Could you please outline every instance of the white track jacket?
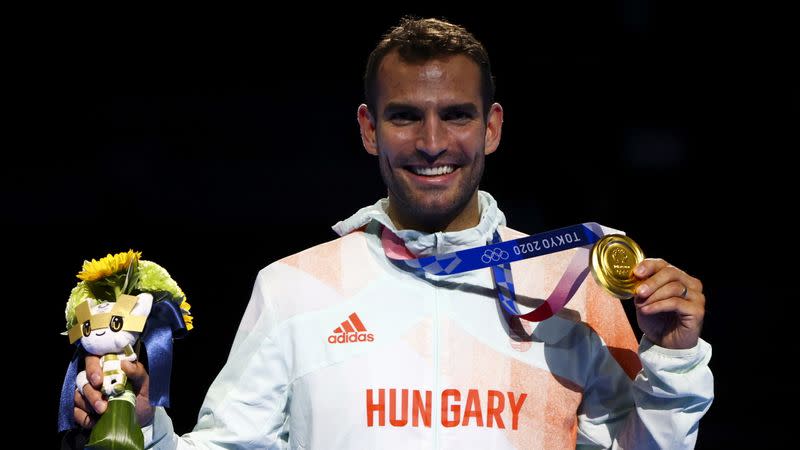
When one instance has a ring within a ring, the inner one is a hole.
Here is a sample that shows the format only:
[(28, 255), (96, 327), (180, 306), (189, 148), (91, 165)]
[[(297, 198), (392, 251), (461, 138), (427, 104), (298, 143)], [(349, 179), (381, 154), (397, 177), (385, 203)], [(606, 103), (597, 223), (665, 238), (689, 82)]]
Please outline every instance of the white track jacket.
[[(505, 226), (505, 218), (490, 195), (480, 191), (481, 219), (477, 227), (459, 232), (424, 234), (411, 230), (397, 231), (385, 212), (386, 199), (363, 209), (333, 227), (342, 237), (278, 261), (260, 271), (227, 362), (209, 390), (193, 432), (177, 437), (165, 409), (158, 407), (153, 425), (144, 428), (148, 449), (477, 449), (694, 448), (699, 421), (713, 400), (713, 378), (708, 366), (712, 347), (702, 340), (694, 349), (673, 350), (657, 347), (645, 338), (638, 346), (621, 304), (587, 277), (563, 311), (541, 323), (505, 319), (498, 304), (489, 268), (448, 276), (418, 275), (391, 262), (384, 253), (380, 230), (383, 225), (396, 233), (414, 255), (441, 254), (487, 244), (497, 229), (504, 241), (525, 236)], [(529, 310), (548, 297), (576, 249), (511, 263), (520, 308)]]

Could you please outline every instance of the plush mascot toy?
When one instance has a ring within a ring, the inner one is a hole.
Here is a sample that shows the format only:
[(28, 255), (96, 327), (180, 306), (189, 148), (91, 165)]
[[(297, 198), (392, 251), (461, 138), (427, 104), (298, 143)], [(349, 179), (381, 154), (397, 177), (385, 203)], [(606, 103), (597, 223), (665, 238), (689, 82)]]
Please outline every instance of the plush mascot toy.
[(165, 269), (150, 261), (140, 260), (140, 253), (131, 251), (85, 262), (78, 276), (82, 281), (72, 290), (66, 309), (67, 331), (71, 343), (77, 343), (77, 349), (66, 375), (61, 399), (60, 430), (74, 428), (72, 413), (75, 388), (82, 394), (87, 381), (85, 370), (75, 374), (79, 362), (87, 353), (99, 356), (103, 374), (102, 391), (108, 402), (108, 408), (100, 417), (92, 431), (86, 449), (142, 449), (144, 445), (143, 436), (135, 415), (135, 395), (131, 385), (121, 367), (122, 361), (137, 361), (136, 350), (142, 341), (147, 351), (151, 377), (150, 386), (151, 403), (168, 407), (169, 375), (171, 367), (172, 338), (183, 336), (192, 326), (189, 306), (182, 291)]

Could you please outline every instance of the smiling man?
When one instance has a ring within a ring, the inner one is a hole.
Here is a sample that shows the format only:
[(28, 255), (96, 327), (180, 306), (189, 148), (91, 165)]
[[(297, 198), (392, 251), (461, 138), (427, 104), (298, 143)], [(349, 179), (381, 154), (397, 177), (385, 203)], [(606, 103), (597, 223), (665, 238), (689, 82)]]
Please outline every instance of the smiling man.
[[(713, 400), (713, 380), (708, 365), (712, 348), (699, 337), (706, 303), (700, 281), (660, 259), (646, 259), (635, 266), (637, 319), (644, 336), (638, 345), (621, 305), (586, 274), (588, 249), (578, 234), (563, 233), (522, 246), (525, 251), (559, 247), (558, 251), (498, 268), (490, 263), (510, 256), (495, 246), (482, 251), (483, 268), (459, 272), (452, 270), (462, 262), (450, 254), (525, 236), (509, 227), (492, 196), (478, 189), (487, 156), (499, 147), (504, 109), (493, 101), (493, 81), (486, 49), (465, 29), (444, 21), (405, 19), (385, 36), (369, 58), (365, 78), (366, 103), (358, 107), (358, 121), (365, 150), (376, 157), (389, 195), (333, 226), (340, 238), (277, 261), (261, 271), (226, 364), (209, 390), (194, 431), (178, 437), (165, 410), (148, 404), (148, 377), (140, 363), (122, 363), (138, 391), (137, 411), (149, 448), (192, 448), (426, 448), (693, 448), (700, 420)], [(75, 395), (75, 421), (88, 427), (93, 424), (92, 405), (102, 412), (105, 404), (94, 380)], [(548, 304), (559, 296), (570, 301), (565, 310), (533, 322), (504, 309), (511, 303), (527, 307)], [(86, 359), (87, 374), (99, 376), (99, 364), (92, 357)]]
[(483, 95), (480, 68), (476, 62), (463, 54), (445, 55), (425, 61), (405, 60), (396, 48), (382, 58), (375, 74), (372, 66), (367, 69), (368, 76), (375, 75), (375, 81), (367, 80), (367, 90), (372, 108), (362, 104), (357, 111), (363, 143), (368, 152), (378, 156), (381, 173), (390, 193), (387, 212), (399, 228), (431, 232), (461, 230), (477, 225), (479, 207), (477, 190), (484, 168), (485, 156), (495, 151), (500, 141), (503, 111), (498, 103), (488, 104), (492, 95)]

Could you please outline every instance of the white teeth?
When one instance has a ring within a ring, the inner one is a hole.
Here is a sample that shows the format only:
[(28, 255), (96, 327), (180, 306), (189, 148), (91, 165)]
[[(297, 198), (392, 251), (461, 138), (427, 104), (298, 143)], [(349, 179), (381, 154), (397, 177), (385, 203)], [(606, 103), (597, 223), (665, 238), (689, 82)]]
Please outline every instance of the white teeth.
[(425, 176), (437, 176), (452, 173), (455, 169), (455, 167), (451, 165), (442, 165), (444, 166), (432, 167), (427, 167), (423, 168), (417, 167), (412, 167), (411, 171), (412, 170), (415, 174)]

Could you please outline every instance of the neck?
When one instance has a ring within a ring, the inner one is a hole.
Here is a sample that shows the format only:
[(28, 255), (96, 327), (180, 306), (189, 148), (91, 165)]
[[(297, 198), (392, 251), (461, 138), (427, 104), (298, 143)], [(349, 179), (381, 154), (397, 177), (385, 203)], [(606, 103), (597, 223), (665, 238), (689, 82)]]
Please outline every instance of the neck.
[(424, 217), (402, 208), (397, 207), (399, 203), (390, 192), (389, 197), (389, 203), (387, 209), (387, 213), (398, 230), (408, 229), (412, 229), (427, 233), (460, 231), (477, 226), (480, 220), (480, 210), (477, 189), (463, 208), (450, 215), (445, 215), (428, 217)]

